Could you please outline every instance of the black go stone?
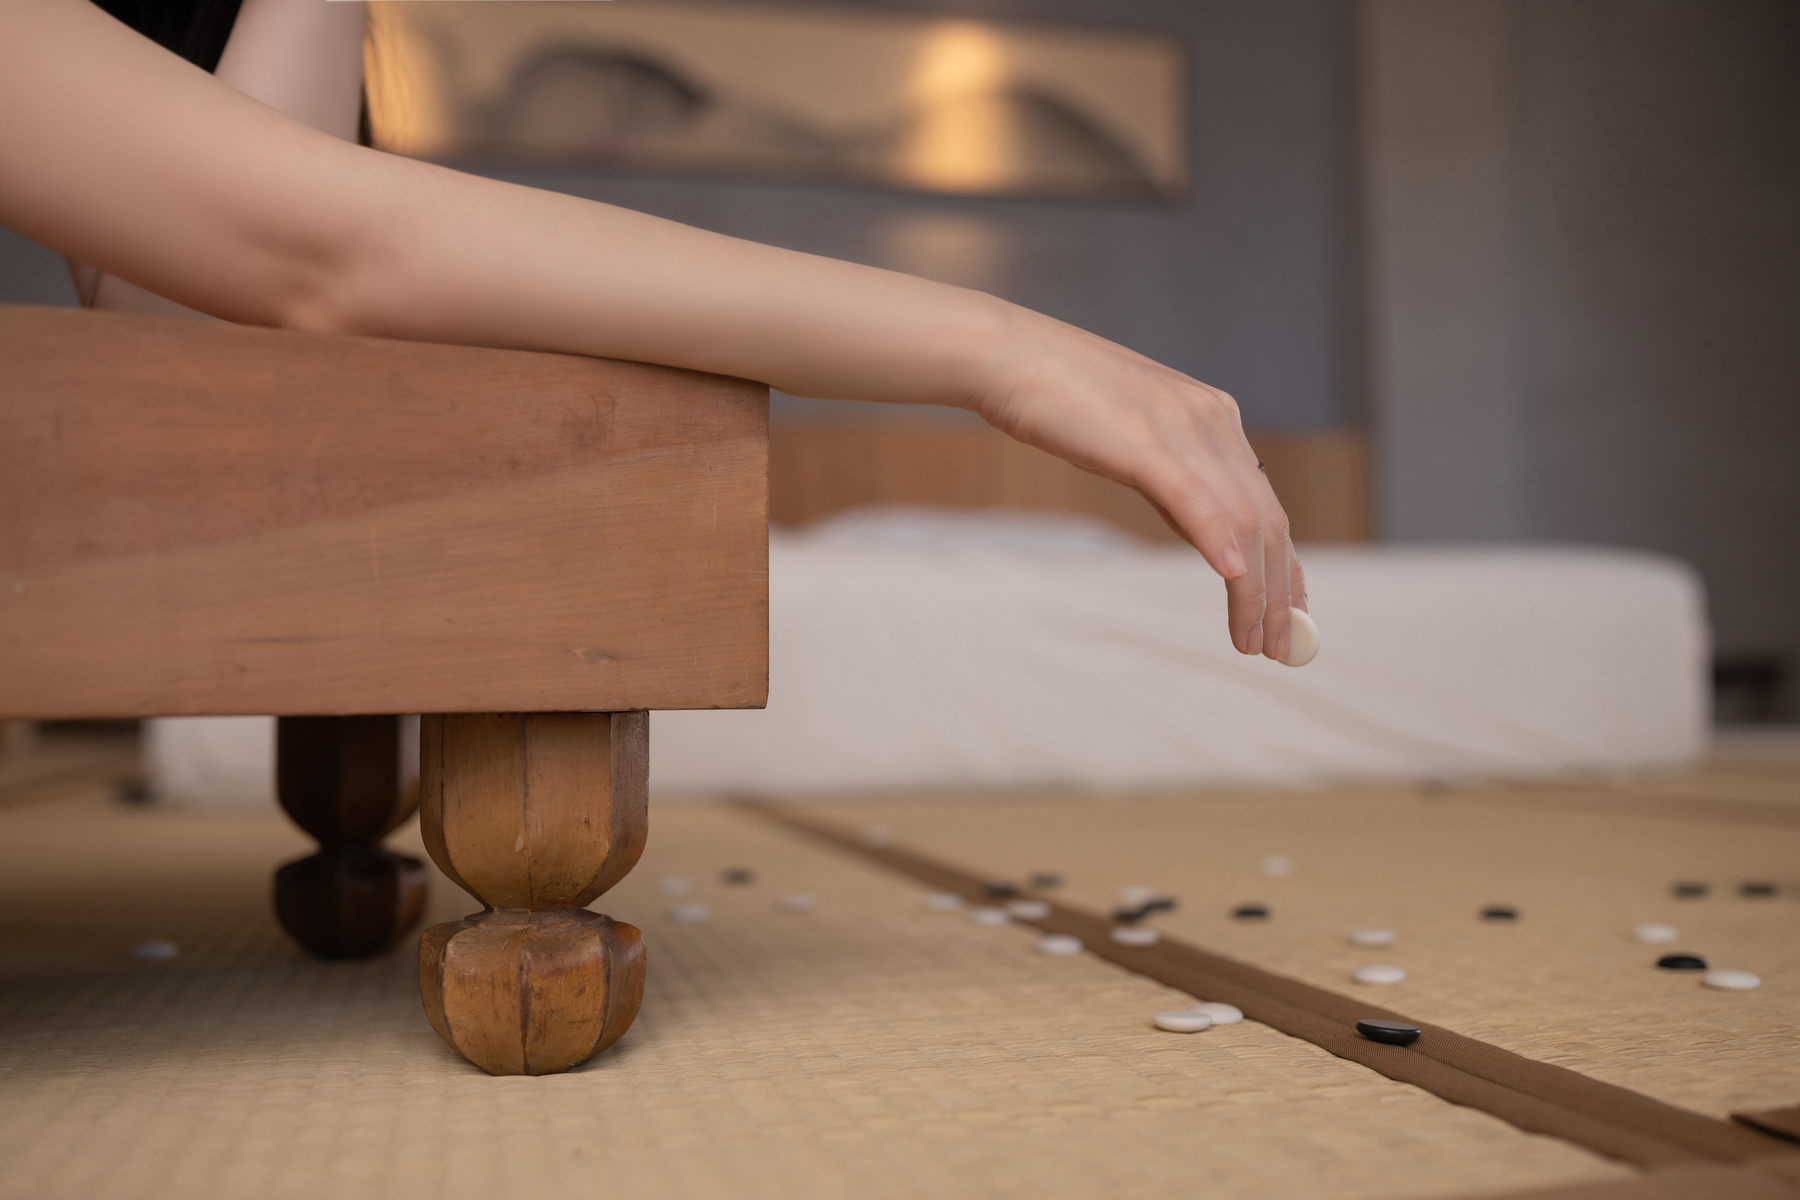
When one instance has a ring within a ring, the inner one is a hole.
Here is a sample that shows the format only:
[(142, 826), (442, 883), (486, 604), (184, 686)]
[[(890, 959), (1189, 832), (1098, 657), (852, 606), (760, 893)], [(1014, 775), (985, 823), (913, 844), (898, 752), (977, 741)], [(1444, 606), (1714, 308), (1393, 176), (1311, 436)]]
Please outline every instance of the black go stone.
[(1698, 955), (1686, 953), (1670, 953), (1660, 957), (1656, 964), (1659, 969), (1680, 971), (1703, 971), (1708, 969), (1708, 964), (1705, 958)]
[(1421, 1037), (1421, 1030), (1416, 1026), (1401, 1022), (1382, 1019), (1363, 1019), (1356, 1022), (1356, 1029), (1364, 1037), (1372, 1041), (1401, 1046), (1411, 1045)]
[(1032, 888), (1039, 890), (1052, 890), (1060, 887), (1062, 883), (1062, 878), (1059, 874), (1051, 872), (1039, 872), (1031, 874), (1029, 882)]
[(1173, 911), (1177, 906), (1177, 900), (1172, 897), (1158, 897), (1147, 902), (1141, 907), (1148, 912), (1166, 912)]
[(1481, 919), (1485, 921), (1509, 922), (1519, 920), (1519, 913), (1515, 907), (1507, 905), (1488, 905), (1481, 910)]
[(1233, 909), (1232, 916), (1239, 920), (1252, 920), (1267, 919), (1270, 915), (1270, 910), (1266, 905), (1258, 904), (1242, 904)]
[(1702, 898), (1708, 895), (1710, 888), (1709, 884), (1699, 881), (1683, 881), (1674, 883), (1671, 888), (1672, 894), (1679, 898)]
[(984, 884), (984, 892), (989, 898), (1004, 899), (1016, 896), (1019, 890), (1016, 884), (1004, 881), (992, 881)]
[(722, 880), (726, 885), (741, 886), (747, 886), (754, 883), (754, 872), (747, 868), (731, 868), (722, 872)]
[(1740, 886), (1740, 894), (1745, 897), (1754, 898), (1766, 898), (1775, 896), (1778, 890), (1776, 883), (1761, 881), (1745, 881)]
[(1124, 923), (1128, 924), (1139, 922), (1147, 918), (1153, 910), (1147, 905), (1134, 908), (1121, 908), (1114, 911), (1113, 916), (1114, 923)]

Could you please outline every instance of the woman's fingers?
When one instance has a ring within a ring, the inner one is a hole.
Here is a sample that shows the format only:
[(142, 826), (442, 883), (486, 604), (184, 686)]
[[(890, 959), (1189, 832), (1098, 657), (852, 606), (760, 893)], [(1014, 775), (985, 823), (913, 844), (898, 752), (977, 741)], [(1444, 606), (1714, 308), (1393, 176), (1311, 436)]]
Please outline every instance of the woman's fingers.
[(1230, 631), (1233, 643), (1240, 652), (1250, 655), (1262, 654), (1266, 641), (1266, 561), (1265, 534), (1260, 521), (1246, 519), (1239, 525), (1239, 543), (1243, 546), (1249, 569), (1240, 578), (1226, 582)]
[(1261, 652), (1273, 660), (1280, 661), (1286, 657), (1289, 649), (1289, 618), (1291, 599), (1291, 569), (1292, 552), (1285, 515), (1276, 504), (1271, 516), (1265, 523), (1265, 593), (1264, 634)]

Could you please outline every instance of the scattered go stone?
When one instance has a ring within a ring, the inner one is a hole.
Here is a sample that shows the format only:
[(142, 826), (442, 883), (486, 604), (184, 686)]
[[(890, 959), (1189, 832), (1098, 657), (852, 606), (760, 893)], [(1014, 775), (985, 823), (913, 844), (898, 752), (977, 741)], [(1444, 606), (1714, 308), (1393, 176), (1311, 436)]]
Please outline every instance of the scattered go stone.
[(1049, 916), (1051, 909), (1047, 902), (1041, 900), (1020, 898), (1008, 901), (1006, 906), (1011, 915), (1022, 920), (1040, 920)]
[(747, 886), (754, 883), (754, 872), (747, 868), (732, 868), (721, 872), (721, 878), (723, 883), (730, 886)]
[(1418, 1027), (1402, 1022), (1380, 1019), (1364, 1019), (1356, 1021), (1356, 1029), (1364, 1037), (1370, 1040), (1383, 1043), (1404, 1046), (1411, 1045), (1421, 1037), (1421, 1031)]
[(1146, 905), (1142, 906), (1116, 909), (1113, 914), (1113, 920), (1118, 923), (1133, 923), (1140, 922), (1148, 917), (1152, 910)]
[(1085, 948), (1080, 939), (1068, 934), (1052, 934), (1042, 937), (1037, 944), (1038, 951), (1047, 955), (1064, 956), (1080, 954)]
[(1285, 855), (1270, 855), (1262, 858), (1259, 865), (1260, 872), (1266, 877), (1285, 877), (1291, 875), (1293, 868), (1293, 863), (1291, 858)]
[(1740, 884), (1739, 890), (1741, 895), (1748, 898), (1766, 898), (1775, 896), (1778, 889), (1776, 883), (1763, 881), (1747, 881)]
[(864, 844), (871, 847), (880, 848), (891, 846), (894, 840), (893, 832), (891, 828), (881, 825), (869, 825), (862, 830), (861, 837)]
[(1679, 971), (1706, 971), (1709, 965), (1703, 956), (1687, 953), (1671, 953), (1661, 956), (1657, 961), (1656, 966), (1661, 969)]
[(673, 920), (683, 923), (693, 923), (702, 922), (708, 919), (711, 914), (707, 904), (695, 901), (677, 905), (669, 910), (669, 915)]
[(1519, 920), (1519, 914), (1515, 907), (1508, 905), (1488, 905), (1481, 910), (1481, 919), (1485, 921), (1500, 922), (1509, 922)]
[(1682, 881), (1674, 883), (1671, 887), (1672, 894), (1677, 897), (1686, 899), (1703, 898), (1709, 894), (1710, 888), (1709, 883), (1698, 881)]
[(1146, 914), (1157, 912), (1167, 912), (1172, 911), (1177, 907), (1178, 901), (1172, 897), (1159, 897), (1144, 903), (1141, 907)]
[(986, 906), (974, 908), (970, 910), (970, 918), (974, 923), (985, 926), (1000, 926), (1008, 924), (1012, 918), (1005, 908)]
[(1141, 906), (1156, 898), (1156, 893), (1155, 889), (1146, 885), (1129, 885), (1120, 889), (1119, 898), (1122, 905), (1133, 907)]
[(1397, 984), (1405, 980), (1406, 974), (1404, 970), (1396, 966), (1384, 964), (1373, 964), (1356, 968), (1352, 974), (1352, 979), (1359, 983), (1374, 985), (1388, 985)]
[(166, 961), (175, 958), (179, 952), (178, 946), (170, 940), (157, 938), (145, 940), (132, 946), (129, 953), (135, 958), (147, 961)]
[(1391, 929), (1378, 929), (1370, 928), (1353, 930), (1349, 935), (1350, 942), (1355, 945), (1367, 947), (1381, 947), (1391, 945), (1395, 940), (1395, 932)]
[(1110, 936), (1113, 941), (1122, 945), (1139, 948), (1154, 945), (1160, 938), (1159, 932), (1151, 927), (1135, 925), (1119, 925), (1111, 929)]
[(1176, 1033), (1193, 1033), (1205, 1030), (1213, 1024), (1211, 1017), (1194, 1009), (1165, 1010), (1154, 1013), (1152, 1019), (1154, 1026), (1160, 1030)]
[(1233, 909), (1232, 913), (1233, 919), (1244, 920), (1254, 920), (1267, 919), (1270, 915), (1270, 910), (1266, 905), (1258, 904), (1242, 904)]
[(1672, 943), (1679, 938), (1679, 930), (1672, 925), (1661, 923), (1642, 923), (1633, 928), (1632, 935), (1638, 942), (1652, 944)]
[(816, 897), (810, 893), (795, 893), (782, 896), (780, 902), (781, 908), (787, 911), (797, 913), (806, 913), (814, 911), (816, 907)]
[(989, 897), (997, 899), (1006, 899), (1017, 895), (1019, 890), (1015, 884), (1005, 881), (990, 881), (983, 885), (985, 894)]
[(684, 877), (676, 876), (666, 876), (659, 879), (657, 883), (658, 890), (661, 894), (671, 896), (687, 895), (690, 890), (690, 881)]
[(1761, 980), (1757, 975), (1743, 970), (1721, 968), (1709, 970), (1703, 975), (1701, 981), (1704, 986), (1720, 990), (1743, 991), (1758, 989), (1761, 985)]
[(949, 892), (930, 892), (925, 895), (924, 902), (927, 907), (935, 911), (946, 912), (958, 910), (963, 907), (964, 902), (962, 896)]
[(1193, 1011), (1203, 1013), (1209, 1017), (1213, 1025), (1224, 1025), (1240, 1023), (1245, 1019), (1241, 1010), (1232, 1005), (1219, 1002), (1202, 1002), (1193, 1006)]
[(1030, 875), (1029, 880), (1030, 885), (1033, 889), (1044, 890), (1051, 890), (1061, 887), (1062, 879), (1059, 874), (1051, 872), (1035, 872)]

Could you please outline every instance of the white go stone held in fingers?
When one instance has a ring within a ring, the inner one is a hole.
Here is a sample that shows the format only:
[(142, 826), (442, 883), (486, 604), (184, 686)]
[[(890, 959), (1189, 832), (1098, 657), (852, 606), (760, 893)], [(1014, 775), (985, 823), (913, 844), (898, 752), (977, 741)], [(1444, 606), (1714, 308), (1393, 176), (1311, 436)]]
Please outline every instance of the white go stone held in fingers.
[(1287, 655), (1280, 661), (1289, 667), (1302, 667), (1311, 662), (1317, 654), (1319, 646), (1319, 631), (1316, 623), (1307, 611), (1296, 608), (1290, 608), (1289, 647)]

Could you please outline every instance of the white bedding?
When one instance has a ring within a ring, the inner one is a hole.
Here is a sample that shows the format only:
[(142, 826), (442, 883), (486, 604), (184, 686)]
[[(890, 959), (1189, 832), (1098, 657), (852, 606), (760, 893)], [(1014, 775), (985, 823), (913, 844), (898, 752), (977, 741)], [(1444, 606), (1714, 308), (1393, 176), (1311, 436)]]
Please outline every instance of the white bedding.
[[(1706, 746), (1708, 637), (1702, 592), (1690, 568), (1661, 556), (1586, 547), (1312, 547), (1301, 550), (1323, 646), (1315, 663), (1298, 670), (1234, 654), (1225, 634), (1223, 588), (1189, 549), (1145, 544), (1098, 525), (1068, 518), (892, 510), (854, 514), (805, 532), (771, 534), (771, 695), (766, 711), (657, 713), (652, 722), (652, 788), (789, 790), (968, 785), (1124, 786), (1552, 775), (1657, 768), (1692, 761)], [(200, 802), (268, 798), (269, 721), (239, 718), (157, 721), (151, 737), (152, 782), (159, 794)]]

